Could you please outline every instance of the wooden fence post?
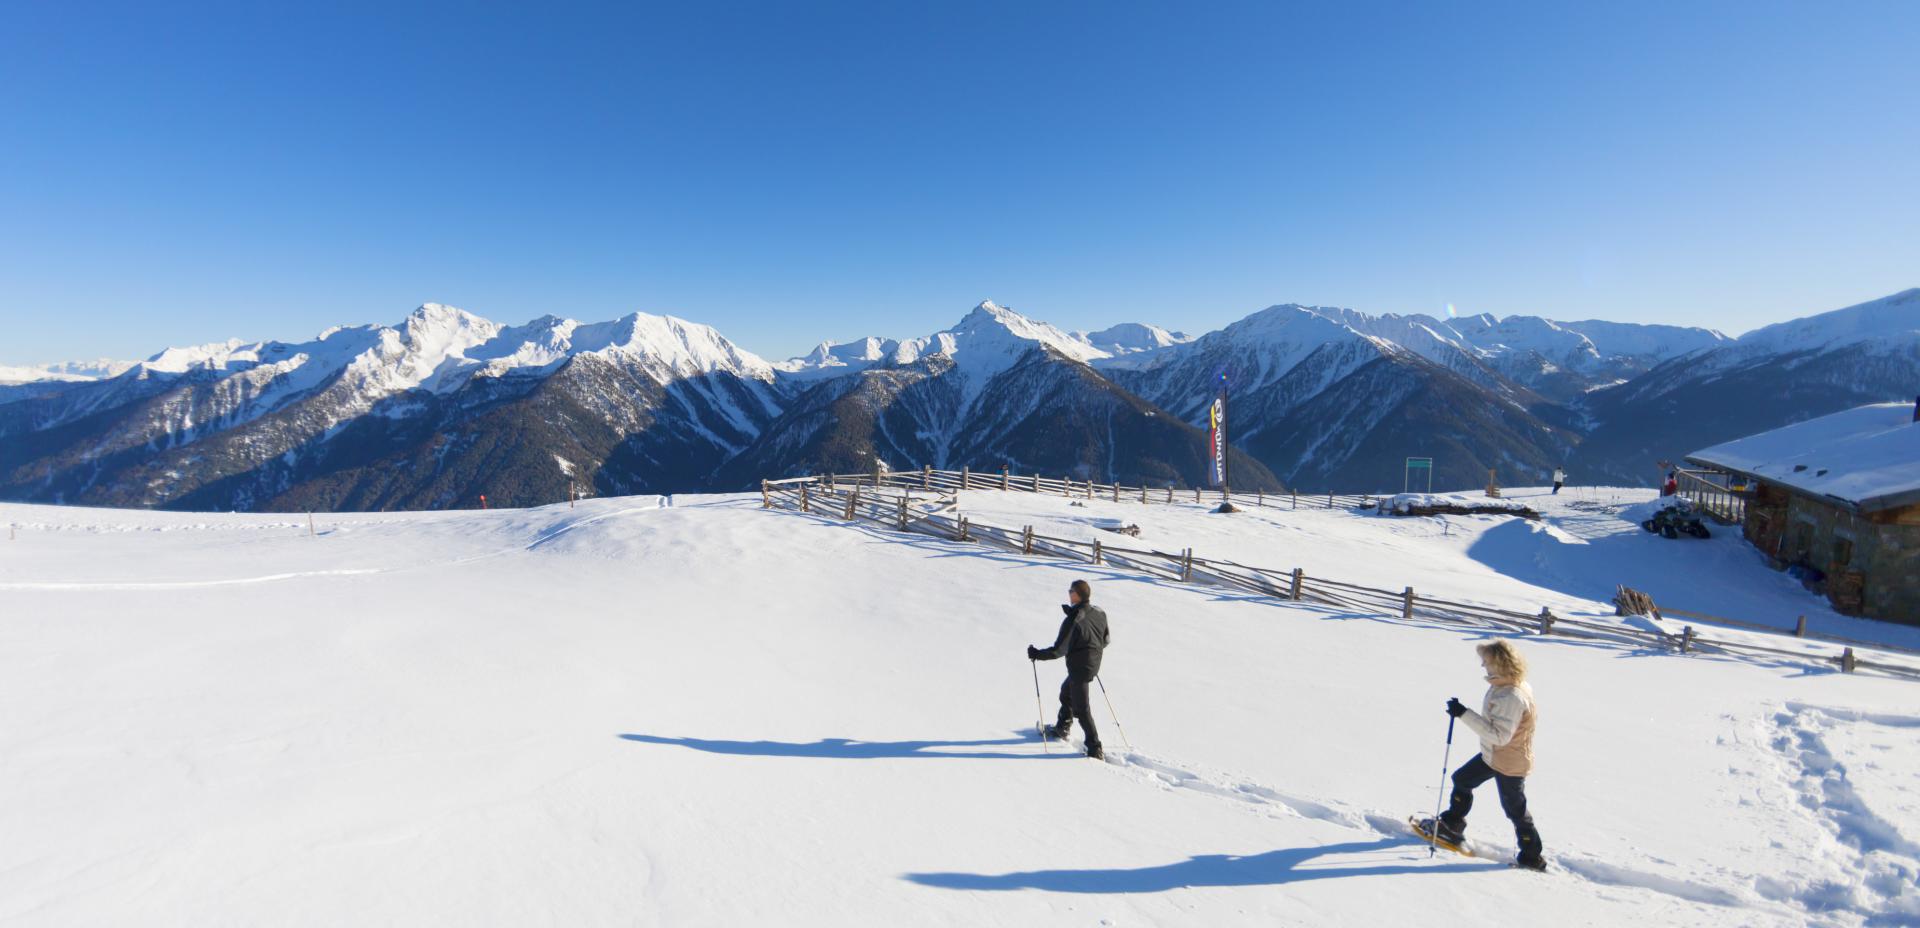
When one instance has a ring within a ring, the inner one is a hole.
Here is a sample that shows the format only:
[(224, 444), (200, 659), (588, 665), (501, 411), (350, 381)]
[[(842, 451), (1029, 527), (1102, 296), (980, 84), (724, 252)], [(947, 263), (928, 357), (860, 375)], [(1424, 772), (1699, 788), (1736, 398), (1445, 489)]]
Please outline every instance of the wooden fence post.
[(1174, 489), (1173, 485), (1169, 483), (1167, 490), (1167, 504), (1173, 504)]
[(763, 479), (762, 482), (763, 509), (767, 508), (771, 508), (768, 480)]
[(1099, 565), (1103, 563), (1101, 541), (1097, 538), (1093, 539), (1092, 558), (1092, 564)]
[(852, 489), (847, 501), (844, 518), (848, 521), (852, 521), (855, 517), (855, 510), (859, 496), (859, 488), (857, 483)]
[[(308, 511), (309, 521), (310, 537), (318, 536), (316, 530), (315, 531), (313, 512)], [(9, 529), (10, 531), (10, 540), (14, 540), (13, 527), (10, 523)]]
[(1334, 494), (1330, 492), (1328, 495), (1327, 508), (1331, 510), (1334, 506)]
[(1691, 625), (1683, 626), (1683, 632), (1680, 641), (1680, 649), (1682, 653), (1690, 653), (1692, 642), (1694, 635), (1694, 631)]
[(1036, 472), (1032, 478), (1032, 492), (1037, 494), (1041, 492), (1041, 476)]
[(800, 484), (801, 492), (801, 511), (804, 513), (810, 513), (809, 483), (803, 482)]
[(1140, 496), (1140, 501), (1143, 505), (1148, 503), (1147, 488), (1145, 485), (1143, 480)]
[(1086, 485), (1085, 499), (1090, 500), (1094, 499), (1094, 483), (1090, 478)]
[(1120, 499), (1120, 487), (1117, 483), (1112, 486), (1113, 491), (1112, 496), (1113, 502), (1119, 503)]
[(1291, 509), (1297, 510), (1297, 503), (1298, 497), (1297, 490), (1291, 492)]
[(1552, 634), (1552, 628), (1555, 618), (1547, 607), (1542, 606), (1539, 618), (1540, 622), (1540, 632), (1543, 636)]
[(1855, 672), (1857, 663), (1852, 647), (1846, 647), (1843, 652), (1840, 658), (1840, 663), (1843, 673), (1851, 674)]
[(971, 538), (968, 529), (968, 518), (965, 516), (960, 516), (958, 521), (956, 541), (969, 541)]
[(961, 489), (966, 490), (970, 490), (970, 468), (963, 465), (961, 476)]
[(1806, 628), (1807, 624), (1805, 614), (1798, 616), (1794, 636), (1804, 638), (1806, 634)]
[(1295, 601), (1301, 600), (1302, 590), (1304, 575), (1303, 569), (1296, 567), (1292, 572), (1290, 590), (1290, 598)]
[(904, 491), (903, 494), (899, 499), (898, 518), (898, 526), (900, 530), (905, 531), (908, 527), (908, 503), (909, 497)]
[(1200, 487), (1196, 485), (1194, 492), (1194, 502), (1197, 504), (1202, 502), (1202, 491)]
[(1402, 613), (1402, 617), (1406, 619), (1412, 619), (1415, 597), (1415, 593), (1413, 587), (1409, 586), (1403, 591)]
[(1026, 525), (1023, 530), (1023, 554), (1030, 555), (1033, 553), (1033, 536), (1034, 534), (1032, 525)]
[(1070, 498), (1072, 485), (1070, 476), (1063, 476), (1062, 480), (1063, 490), (1063, 498)]
[(1256, 496), (1256, 503), (1257, 507), (1264, 507), (1264, 489), (1258, 489)]
[(873, 485), (876, 490), (880, 487), (882, 474), (882, 461), (876, 453), (872, 473)]
[(1187, 582), (1191, 581), (1192, 571), (1192, 563), (1193, 557), (1191, 548), (1186, 548), (1183, 553), (1182, 570), (1181, 578), (1183, 582)]
[(1010, 489), (1010, 471), (1008, 467), (1003, 465), (1002, 472), (1002, 477), (1000, 489), (1005, 492)]
[(834, 492), (837, 488), (834, 474), (830, 473), (826, 476), (826, 487), (829, 492)]

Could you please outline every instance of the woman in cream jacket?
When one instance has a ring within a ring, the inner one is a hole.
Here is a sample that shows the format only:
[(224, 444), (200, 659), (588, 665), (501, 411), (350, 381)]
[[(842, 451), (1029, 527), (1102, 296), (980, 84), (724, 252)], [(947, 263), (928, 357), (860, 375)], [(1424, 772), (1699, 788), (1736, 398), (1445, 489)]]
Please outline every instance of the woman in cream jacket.
[(1473, 804), (1473, 790), (1490, 779), (1495, 780), (1502, 809), (1514, 825), (1519, 851), (1516, 865), (1535, 870), (1545, 869), (1542, 842), (1526, 805), (1525, 779), (1533, 767), (1533, 740), (1537, 711), (1531, 687), (1526, 681), (1527, 662), (1507, 640), (1497, 640), (1476, 646), (1489, 686), (1479, 713), (1450, 698), (1447, 711), (1466, 724), (1480, 739), (1481, 753), (1454, 772), (1450, 807), (1439, 818), (1438, 837), (1458, 843), (1464, 836), (1467, 816)]

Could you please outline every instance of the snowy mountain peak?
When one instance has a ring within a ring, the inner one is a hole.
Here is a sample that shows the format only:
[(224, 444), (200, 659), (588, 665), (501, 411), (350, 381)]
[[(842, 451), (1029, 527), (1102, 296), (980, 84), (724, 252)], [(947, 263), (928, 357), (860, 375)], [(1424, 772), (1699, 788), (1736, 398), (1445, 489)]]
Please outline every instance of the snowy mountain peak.
[(1083, 337), (1069, 333), (1049, 324), (1036, 321), (989, 300), (979, 304), (953, 328), (931, 337), (932, 348), (919, 354), (940, 353), (956, 356), (964, 351), (987, 352), (1015, 355), (1024, 353), (1036, 345), (1047, 346), (1070, 358), (1084, 362), (1109, 356), (1107, 352), (1093, 346)]
[(762, 358), (737, 346), (712, 327), (672, 316), (636, 312), (610, 323), (583, 325), (574, 331), (575, 348), (598, 353), (617, 353), (644, 358), (680, 378), (716, 372), (727, 372), (762, 380), (771, 380), (774, 368)]
[(1920, 288), (1912, 288), (1888, 296), (1840, 309), (1757, 329), (1738, 338), (1734, 345), (1744, 353), (1784, 353), (1814, 350), (1824, 350), (1865, 343), (1872, 343), (1905, 350), (1920, 344)]
[(91, 360), (19, 365), (0, 365), (0, 384), (16, 384), (48, 381), (69, 382), (80, 382), (107, 379), (115, 376), (134, 366), (138, 362), (101, 358)]
[(1171, 331), (1158, 326), (1140, 323), (1122, 323), (1096, 332), (1082, 333), (1078, 336), (1095, 347), (1114, 355), (1121, 355), (1152, 351), (1192, 341), (1192, 337), (1183, 333)]
[(457, 308), (435, 303), (426, 303), (414, 310), (403, 323), (401, 331), (408, 344), (419, 346), (422, 351), (459, 350), (454, 346), (468, 346), (480, 343), (495, 336), (503, 327), (499, 324)]
[(236, 338), (221, 342), (207, 343), (203, 345), (168, 348), (139, 363), (135, 367), (158, 373), (182, 373), (196, 369), (224, 369), (238, 362), (252, 361), (260, 343), (246, 343)]

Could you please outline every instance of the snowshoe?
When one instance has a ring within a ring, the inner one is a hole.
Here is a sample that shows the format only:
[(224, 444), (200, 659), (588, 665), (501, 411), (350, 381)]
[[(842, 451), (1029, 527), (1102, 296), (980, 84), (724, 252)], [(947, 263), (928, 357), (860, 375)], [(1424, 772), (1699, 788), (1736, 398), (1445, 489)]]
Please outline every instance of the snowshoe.
[(1435, 833), (1435, 820), (1431, 818), (1410, 818), (1408, 823), (1416, 835), (1441, 847), (1458, 854), (1473, 856), (1471, 851), (1466, 848), (1463, 832), (1448, 825), (1442, 820), (1438, 825), (1438, 834)]
[(1071, 731), (1071, 726), (1063, 726), (1056, 724), (1047, 727), (1042, 731), (1046, 740), (1061, 741), (1067, 740)]
[(1521, 855), (1512, 863), (1515, 868), (1538, 872), (1547, 872), (1547, 864), (1544, 856), (1534, 855)]

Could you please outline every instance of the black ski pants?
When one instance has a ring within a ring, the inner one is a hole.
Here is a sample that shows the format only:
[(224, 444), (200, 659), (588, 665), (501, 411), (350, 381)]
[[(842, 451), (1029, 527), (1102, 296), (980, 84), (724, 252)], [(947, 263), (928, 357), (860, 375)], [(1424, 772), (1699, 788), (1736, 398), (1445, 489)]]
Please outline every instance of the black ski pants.
[(1101, 744), (1090, 708), (1089, 689), (1093, 682), (1092, 677), (1079, 677), (1069, 673), (1061, 687), (1059, 697), (1061, 703), (1056, 723), (1062, 733), (1069, 731), (1073, 720), (1078, 718), (1083, 728), (1087, 748), (1097, 748)]
[(1542, 850), (1542, 842), (1527, 807), (1524, 777), (1499, 774), (1486, 762), (1483, 755), (1477, 755), (1452, 774), (1453, 790), (1449, 807), (1442, 817), (1446, 824), (1464, 834), (1466, 818), (1473, 804), (1473, 790), (1490, 779), (1495, 781), (1503, 810), (1514, 826), (1521, 857), (1538, 857)]

